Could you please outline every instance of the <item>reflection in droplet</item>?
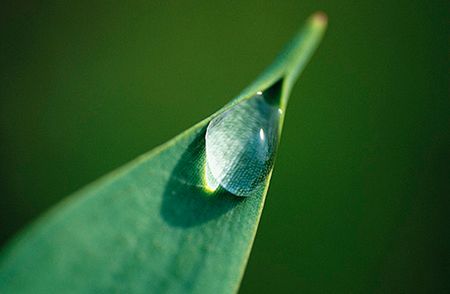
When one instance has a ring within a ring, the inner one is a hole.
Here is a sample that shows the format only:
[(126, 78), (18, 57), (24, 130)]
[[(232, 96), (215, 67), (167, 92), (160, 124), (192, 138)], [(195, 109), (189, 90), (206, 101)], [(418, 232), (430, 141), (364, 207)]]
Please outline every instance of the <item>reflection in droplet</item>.
[[(249, 196), (251, 192), (263, 185), (273, 166), (274, 156), (278, 142), (279, 128), (279, 122), (282, 112), (279, 108), (272, 89), (264, 92), (257, 92), (253, 97), (238, 104), (215, 118), (209, 123), (206, 133), (206, 152), (205, 179), (207, 190), (214, 191), (220, 186), (237, 196)], [(275, 96), (279, 94), (279, 84)]]

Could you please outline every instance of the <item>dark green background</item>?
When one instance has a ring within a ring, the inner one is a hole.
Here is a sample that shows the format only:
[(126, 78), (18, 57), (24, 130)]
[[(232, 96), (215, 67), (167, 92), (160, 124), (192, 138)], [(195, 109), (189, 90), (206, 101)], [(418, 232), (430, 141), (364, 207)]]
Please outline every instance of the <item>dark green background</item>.
[(392, 292), (401, 293), (436, 293), (446, 287), (449, 267), (447, 218), (449, 165), (448, 40), (448, 6), (446, 1), (384, 1), (205, 1), (187, 4), (182, 1), (118, 1), (114, 3), (97, 1), (16, 1), (0, 8), (1, 190), (0, 233), (2, 242), (53, 204), (85, 184), (169, 139), (221, 107), (259, 74), (310, 13), (320, 9), (329, 14), (330, 24), (325, 39), (293, 91), (270, 190), (253, 250), (241, 289), (242, 293), (290, 293), (294, 291), (336, 293)]

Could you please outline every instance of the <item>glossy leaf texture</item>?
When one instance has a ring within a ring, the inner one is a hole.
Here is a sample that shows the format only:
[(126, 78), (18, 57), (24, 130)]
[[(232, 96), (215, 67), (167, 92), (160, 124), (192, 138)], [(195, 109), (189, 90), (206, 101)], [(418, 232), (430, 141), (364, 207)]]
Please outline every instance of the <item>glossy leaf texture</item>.
[(320, 12), (311, 17), (270, 67), (253, 83), (226, 106), (165, 144), (153, 150), (70, 196), (23, 231), (2, 250), (0, 257), (0, 293), (167, 293), (231, 293), (237, 291), (249, 256), (266, 195), (290, 90), (321, 39), (326, 26), (326, 17)]

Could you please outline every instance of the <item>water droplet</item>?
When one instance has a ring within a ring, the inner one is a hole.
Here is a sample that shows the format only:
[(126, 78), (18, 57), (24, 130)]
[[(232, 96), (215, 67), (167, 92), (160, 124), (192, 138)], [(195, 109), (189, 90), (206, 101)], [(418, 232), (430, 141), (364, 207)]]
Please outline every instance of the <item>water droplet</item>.
[(279, 108), (279, 99), (282, 80), (263, 92), (259, 91), (252, 97), (238, 104), (216, 117), (209, 123), (206, 133), (206, 151), (205, 180), (207, 189), (213, 191), (220, 186), (237, 196), (248, 196), (256, 189), (262, 187), (273, 166), (274, 157), (278, 142), (279, 130), (279, 122), (282, 112)]

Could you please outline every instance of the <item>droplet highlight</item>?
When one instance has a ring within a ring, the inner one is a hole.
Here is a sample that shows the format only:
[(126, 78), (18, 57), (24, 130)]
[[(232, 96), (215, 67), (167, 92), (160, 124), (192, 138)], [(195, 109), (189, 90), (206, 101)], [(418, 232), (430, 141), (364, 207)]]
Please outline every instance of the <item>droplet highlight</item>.
[(283, 113), (279, 107), (279, 100), (281, 85), (281, 80), (265, 91), (259, 91), (252, 97), (236, 105), (213, 119), (208, 125), (205, 137), (206, 150), (205, 173), (205, 185), (208, 191), (214, 191), (220, 186), (236, 196), (250, 196), (254, 190), (262, 187), (273, 166), (274, 158), (278, 142), (280, 118)]

